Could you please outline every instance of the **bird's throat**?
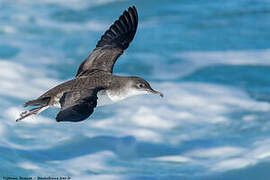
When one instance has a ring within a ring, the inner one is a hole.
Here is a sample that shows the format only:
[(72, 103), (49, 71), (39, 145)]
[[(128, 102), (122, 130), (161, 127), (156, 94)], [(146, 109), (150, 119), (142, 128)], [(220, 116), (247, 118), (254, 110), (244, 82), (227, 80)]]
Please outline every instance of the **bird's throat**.
[(126, 99), (126, 98), (142, 94), (147, 94), (147, 92), (140, 91), (133, 89), (131, 89), (127, 88), (127, 89), (111, 90), (102, 90), (97, 93), (98, 100), (97, 101), (97, 106), (101, 106), (115, 103), (122, 100)]

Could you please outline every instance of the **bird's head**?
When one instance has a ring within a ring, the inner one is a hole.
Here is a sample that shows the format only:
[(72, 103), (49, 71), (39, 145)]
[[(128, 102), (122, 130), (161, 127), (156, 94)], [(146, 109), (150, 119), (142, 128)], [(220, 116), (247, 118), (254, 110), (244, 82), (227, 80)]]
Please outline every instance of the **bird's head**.
[(157, 91), (153, 89), (147, 81), (141, 78), (137, 77), (130, 77), (130, 81), (131, 80), (129, 84), (128, 83), (129, 89), (135, 94), (133, 95), (144, 94), (151, 94), (158, 95), (162, 97), (163, 97), (163, 94), (162, 93)]

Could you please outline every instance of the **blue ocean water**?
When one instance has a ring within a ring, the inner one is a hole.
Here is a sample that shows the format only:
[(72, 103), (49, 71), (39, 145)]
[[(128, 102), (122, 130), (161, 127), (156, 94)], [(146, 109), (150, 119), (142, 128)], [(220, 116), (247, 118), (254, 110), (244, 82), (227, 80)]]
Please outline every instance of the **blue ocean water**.
[[(0, 141), (0, 177), (49, 177), (69, 176), (75, 180), (103, 179), (162, 180), (171, 179), (200, 180), (270, 180), (270, 49), (270, 2), (266, 0), (195, 0), (172, 0), (168, 1), (154, 0), (94, 0), (0, 0)], [(99, 38), (112, 22), (118, 18), (122, 11), (132, 5), (136, 5), (139, 15), (139, 26), (134, 41), (117, 62), (114, 70), (116, 74), (141, 76), (150, 82), (154, 88), (164, 93), (164, 99), (149, 95), (134, 97), (114, 105), (97, 108), (92, 116), (86, 121), (78, 123), (57, 123), (54, 118), (59, 109), (48, 109), (37, 116), (28, 118), (19, 123), (14, 122), (22, 110), (22, 104), (26, 101), (37, 97), (45, 91), (59, 83), (73, 78), (81, 62), (91, 52)]]

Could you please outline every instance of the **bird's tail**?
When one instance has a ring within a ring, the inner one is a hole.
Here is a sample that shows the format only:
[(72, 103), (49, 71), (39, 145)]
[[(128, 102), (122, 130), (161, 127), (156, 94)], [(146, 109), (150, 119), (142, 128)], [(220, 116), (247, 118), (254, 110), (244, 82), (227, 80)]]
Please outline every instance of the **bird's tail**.
[(33, 106), (44, 106), (48, 104), (50, 100), (50, 97), (43, 97), (45, 98), (40, 98), (33, 100), (31, 100), (25, 103), (24, 106), (24, 107)]

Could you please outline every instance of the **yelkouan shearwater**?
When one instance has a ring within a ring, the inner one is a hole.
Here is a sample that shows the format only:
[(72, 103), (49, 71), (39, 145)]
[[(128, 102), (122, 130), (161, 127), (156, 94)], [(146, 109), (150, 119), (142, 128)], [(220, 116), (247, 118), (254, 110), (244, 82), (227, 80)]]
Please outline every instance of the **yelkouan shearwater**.
[(134, 95), (145, 94), (149, 94), (151, 93), (163, 97), (163, 94), (157, 91), (153, 90), (148, 82), (140, 77), (130, 76), (125, 77), (112, 74), (114, 65), (118, 58), (129, 45), (135, 35), (138, 24), (138, 16), (136, 8), (133, 6), (124, 11), (122, 15), (116, 20), (104, 34), (98, 42), (95, 49), (92, 52), (81, 64), (74, 79), (64, 82), (49, 90), (39, 97), (37, 99), (29, 101), (24, 104), (24, 107), (31, 106), (38, 106), (30, 110), (21, 113), (19, 118), (15, 121), (21, 120), (33, 114), (38, 114), (49, 107), (54, 106), (62, 107), (56, 117), (56, 121), (67, 121), (76, 122), (84, 120), (90, 116), (93, 112), (95, 107), (110, 104)]

